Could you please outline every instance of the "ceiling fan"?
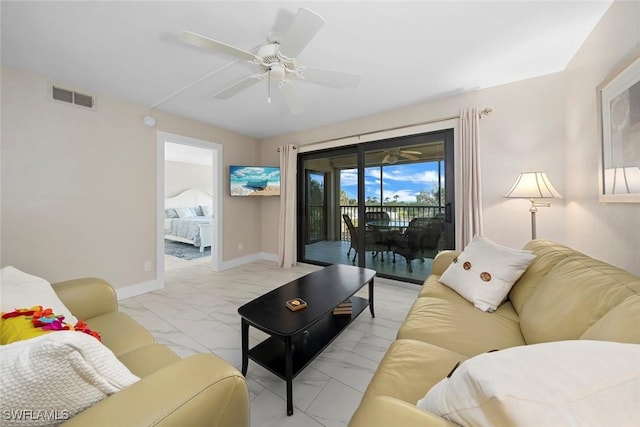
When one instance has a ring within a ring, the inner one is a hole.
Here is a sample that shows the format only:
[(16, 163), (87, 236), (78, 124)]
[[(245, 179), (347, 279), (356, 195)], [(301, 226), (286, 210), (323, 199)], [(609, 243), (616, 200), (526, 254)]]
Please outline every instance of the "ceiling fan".
[(282, 94), (286, 105), (291, 114), (303, 113), (303, 106), (296, 89), (294, 81), (306, 81), (337, 88), (355, 88), (360, 80), (360, 76), (345, 73), (297, 65), (296, 58), (315, 36), (325, 22), (321, 16), (307, 8), (300, 8), (296, 14), (281, 8), (272, 29), (267, 36), (267, 43), (261, 46), (255, 54), (246, 50), (188, 31), (182, 32), (179, 38), (186, 43), (211, 50), (244, 60), (259, 67), (260, 72), (243, 78), (214, 95), (217, 99), (228, 99), (242, 91), (266, 79), (269, 83), (268, 102), (271, 102), (271, 81), (275, 84)]
[(409, 160), (418, 160), (421, 158), (417, 155), (422, 155), (423, 153), (419, 151), (407, 150), (395, 149), (386, 153), (386, 154), (382, 160), (382, 163), (394, 164), (401, 158)]

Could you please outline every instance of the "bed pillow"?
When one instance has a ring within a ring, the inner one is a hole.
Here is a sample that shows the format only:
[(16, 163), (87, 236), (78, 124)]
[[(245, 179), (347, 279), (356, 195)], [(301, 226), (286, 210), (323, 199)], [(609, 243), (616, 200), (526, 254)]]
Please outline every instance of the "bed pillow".
[(211, 206), (201, 205), (199, 207), (199, 215), (207, 217), (211, 217), (212, 215), (212, 208)]
[(167, 208), (166, 210), (165, 208), (165, 217), (168, 218), (178, 218), (178, 214), (175, 209), (171, 208)]
[(495, 311), (497, 307), (506, 297), (514, 283), (524, 272), (535, 256), (532, 251), (513, 249), (499, 245), (484, 237), (476, 236), (440, 277), (439, 281), (454, 290), (481, 310), (489, 312)]
[(462, 362), (452, 374), (432, 387), (417, 404), (419, 408), (434, 413), (462, 426), (492, 426), (505, 425), (521, 427), (560, 426), (637, 426), (640, 419), (640, 406), (637, 401), (640, 388), (640, 345), (601, 341), (576, 340), (554, 342), (516, 347), (480, 355)]
[(52, 309), (55, 314), (64, 316), (64, 321), (74, 326), (78, 321), (77, 319), (58, 297), (49, 282), (41, 278), (23, 272), (12, 266), (2, 267), (0, 273), (2, 286), (0, 288), (0, 311), (5, 312), (11, 312), (17, 309), (38, 306)]
[(195, 208), (175, 208), (175, 212), (176, 211), (179, 218), (186, 218), (197, 217), (196, 213)]
[[(35, 414), (54, 414), (56, 419), (52, 420), (47, 417), (30, 417), (28, 424), (21, 423), (18, 425), (40, 426), (56, 424), (70, 418), (108, 396), (137, 382), (139, 378), (132, 374), (115, 356), (110, 350), (93, 337), (85, 334), (69, 331), (61, 331), (0, 347), (0, 413), (4, 414), (12, 410), (28, 410)], [(17, 421), (6, 425), (17, 425)]]

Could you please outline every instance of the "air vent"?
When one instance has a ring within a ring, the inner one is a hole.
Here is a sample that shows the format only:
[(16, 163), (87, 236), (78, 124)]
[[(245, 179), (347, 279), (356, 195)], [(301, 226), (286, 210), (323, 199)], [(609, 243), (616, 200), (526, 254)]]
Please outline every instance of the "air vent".
[(93, 97), (89, 95), (82, 94), (75, 92), (74, 93), (74, 103), (77, 105), (89, 108), (93, 108)]
[(70, 103), (73, 103), (73, 92), (68, 90), (53, 86), (52, 91), (52, 95), (54, 100)]
[(50, 87), (50, 96), (52, 100), (69, 104), (84, 108), (87, 108), (95, 111), (96, 107), (95, 102), (95, 96), (84, 94), (52, 84)]

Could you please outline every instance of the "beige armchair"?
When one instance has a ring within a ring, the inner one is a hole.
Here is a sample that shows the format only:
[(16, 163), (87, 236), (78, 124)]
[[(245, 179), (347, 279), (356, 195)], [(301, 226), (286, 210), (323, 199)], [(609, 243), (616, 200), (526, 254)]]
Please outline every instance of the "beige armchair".
[(142, 379), (131, 386), (110, 396), (75, 416), (62, 425), (69, 426), (198, 426), (249, 427), (250, 419), (248, 389), (244, 378), (238, 370), (222, 359), (212, 354), (199, 354), (182, 359), (167, 347), (154, 342), (154, 337), (131, 317), (119, 311), (114, 290), (104, 279), (86, 278), (52, 284), (59, 297), (72, 313), (80, 319), (85, 320), (91, 329), (100, 332), (103, 342), (130, 371)]

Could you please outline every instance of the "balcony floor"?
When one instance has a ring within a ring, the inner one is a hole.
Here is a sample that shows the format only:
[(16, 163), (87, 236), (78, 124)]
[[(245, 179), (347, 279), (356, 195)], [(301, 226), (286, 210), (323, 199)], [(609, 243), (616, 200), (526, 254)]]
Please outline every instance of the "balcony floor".
[[(413, 272), (409, 272), (405, 258), (400, 255), (396, 255), (396, 264), (392, 262), (393, 256), (392, 251), (384, 253), (384, 262), (382, 262), (380, 254), (374, 257), (371, 252), (367, 252), (365, 260), (365, 267), (376, 270), (379, 275), (399, 280), (423, 282), (431, 273), (432, 261), (431, 258), (416, 259), (412, 261)], [(347, 255), (350, 245), (350, 241), (320, 241), (305, 246), (305, 261), (315, 261), (333, 264), (350, 264), (354, 254), (353, 249), (348, 257)]]

